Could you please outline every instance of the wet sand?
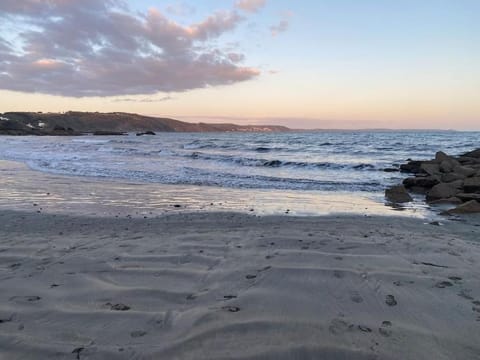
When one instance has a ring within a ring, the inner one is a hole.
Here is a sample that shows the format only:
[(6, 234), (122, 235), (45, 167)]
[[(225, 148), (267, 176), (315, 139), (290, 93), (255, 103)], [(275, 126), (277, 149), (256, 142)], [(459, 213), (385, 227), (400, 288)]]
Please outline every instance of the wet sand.
[(471, 218), (466, 222), (447, 221), (441, 227), (418, 219), (379, 216), (265, 217), (209, 212), (141, 218), (93, 217), (13, 211), (0, 211), (0, 359), (416, 359), (479, 359), (480, 353), (480, 218)]

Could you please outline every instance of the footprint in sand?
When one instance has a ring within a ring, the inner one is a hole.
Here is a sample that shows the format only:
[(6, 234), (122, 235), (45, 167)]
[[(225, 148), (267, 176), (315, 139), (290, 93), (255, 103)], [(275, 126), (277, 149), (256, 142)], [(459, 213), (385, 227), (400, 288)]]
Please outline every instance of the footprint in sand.
[(18, 303), (31, 302), (35, 302), (41, 300), (41, 297), (37, 296), (14, 296), (10, 298), (9, 301), (20, 302)]
[(345, 277), (345, 273), (342, 271), (338, 270), (334, 270), (333, 275), (336, 278), (340, 279)]
[(354, 291), (355, 292), (351, 292), (350, 297), (351, 300), (356, 303), (362, 303), (364, 301), (363, 299), (358, 292)]
[(349, 324), (344, 320), (338, 318), (334, 318), (330, 323), (329, 328), (330, 333), (337, 335), (341, 334), (345, 332), (349, 329), (351, 325)]
[(447, 281), (442, 281), (437, 283), (436, 282), (435, 287), (440, 288), (444, 288), (453, 286), (453, 284), (451, 282)]
[(394, 296), (392, 295), (387, 295), (386, 298), (385, 303), (389, 306), (396, 306), (397, 304), (397, 302)]
[(130, 336), (133, 338), (137, 338), (145, 336), (147, 333), (146, 331), (138, 330), (136, 331), (134, 331), (130, 333)]
[(381, 325), (378, 330), (381, 335), (385, 337), (390, 337), (392, 334), (392, 330), (390, 329), (392, 325), (393, 324), (389, 321), (383, 321)]

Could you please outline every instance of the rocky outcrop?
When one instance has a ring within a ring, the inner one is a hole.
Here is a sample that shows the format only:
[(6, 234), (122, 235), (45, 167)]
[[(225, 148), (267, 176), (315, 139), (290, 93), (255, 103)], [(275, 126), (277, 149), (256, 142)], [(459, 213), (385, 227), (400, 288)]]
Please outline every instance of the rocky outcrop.
[(152, 131), (147, 131), (143, 132), (140, 132), (136, 133), (136, 136), (150, 135), (154, 136), (152, 135), (156, 135), (156, 133)]
[(434, 159), (425, 161), (409, 160), (408, 163), (400, 166), (402, 172), (410, 173), (414, 176), (404, 179), (403, 184), (408, 191), (425, 194), (426, 196), (426, 201), (432, 204), (461, 204), (456, 208), (448, 212), (454, 214), (480, 212), (480, 148), (456, 157), (450, 156), (443, 152), (437, 152)]
[(410, 202), (413, 200), (412, 198), (403, 185), (396, 185), (398, 186), (393, 186), (387, 189), (386, 188), (385, 195), (386, 199), (391, 202), (395, 204), (400, 203), (405, 203)]

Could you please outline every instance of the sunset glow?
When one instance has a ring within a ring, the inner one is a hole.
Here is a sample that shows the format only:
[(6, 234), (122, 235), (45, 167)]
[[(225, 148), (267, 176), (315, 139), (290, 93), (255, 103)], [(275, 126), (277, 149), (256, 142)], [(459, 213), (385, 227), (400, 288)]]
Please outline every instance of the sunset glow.
[(426, 128), (480, 130), (480, 26), (476, 18), (480, 10), (478, 1), (371, 1), (337, 0), (291, 2), (285, 0), (193, 1), (33, 1), (7, 1), (0, 2), (0, 111), (27, 111), (60, 112), (69, 110), (111, 112), (118, 111), (170, 117), (188, 121), (283, 124), (293, 128)]

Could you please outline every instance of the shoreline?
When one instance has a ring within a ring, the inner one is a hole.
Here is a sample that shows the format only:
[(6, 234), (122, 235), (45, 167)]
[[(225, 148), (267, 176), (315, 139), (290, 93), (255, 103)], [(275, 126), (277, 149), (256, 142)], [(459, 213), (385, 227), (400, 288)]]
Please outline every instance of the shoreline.
[(133, 217), (154, 217), (172, 213), (187, 212), (237, 212), (258, 215), (319, 216), (335, 214), (381, 215), (415, 217), (433, 220), (438, 219), (438, 215), (419, 200), (401, 207), (387, 206), (383, 194), (335, 192), (279, 190), (265, 189), (241, 189), (205, 186), (160, 184), (125, 181), (114, 179), (103, 179), (78, 176), (59, 175), (32, 169), (22, 162), (0, 160), (0, 171), (2, 183), (0, 190), (0, 209), (12, 209), (61, 214), (63, 213), (79, 215)]
[(0, 210), (0, 247), (0, 354), (10, 359), (74, 359), (139, 358), (152, 359), (315, 359), (386, 359), (451, 358), (474, 359), (480, 351), (476, 334), (480, 328), (480, 247), (480, 217), (471, 217), (467, 223), (448, 222), (443, 226), (435, 226), (420, 219), (354, 215), (310, 217), (276, 216), (256, 216), (234, 213), (179, 213), (156, 218), (103, 218)]

